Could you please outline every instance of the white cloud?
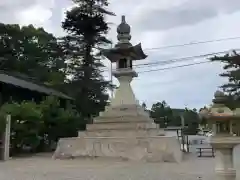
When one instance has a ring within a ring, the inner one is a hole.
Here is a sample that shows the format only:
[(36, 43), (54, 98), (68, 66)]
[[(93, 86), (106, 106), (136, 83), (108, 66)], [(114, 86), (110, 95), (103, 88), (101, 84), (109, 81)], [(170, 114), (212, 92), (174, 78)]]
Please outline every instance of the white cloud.
[(44, 23), (50, 19), (52, 15), (52, 12), (50, 8), (47, 8), (37, 4), (33, 6), (32, 6), (25, 10), (18, 13), (17, 20), (18, 20), (20, 24), (25, 25), (32, 24), (37, 26), (41, 25), (40, 26), (44, 25)]
[(1, 0), (0, 7), (1, 11), (0, 12), (0, 21), (7, 23), (18, 23), (23, 25), (27, 24), (44, 25), (44, 22), (48, 20), (51, 16), (52, 12), (52, 8), (54, 7), (54, 0), (23, 0), (25, 1), (19, 0)]
[(143, 29), (152, 29), (165, 30), (177, 27), (184, 26), (190, 26), (206, 20), (212, 18), (219, 16), (221, 14), (230, 14), (239, 11), (240, 5), (240, 0), (231, 0), (231, 4), (228, 0), (188, 0), (183, 2), (179, 4), (174, 4), (171, 6), (163, 9), (161, 6), (157, 6), (150, 7), (146, 9), (145, 13), (138, 13), (135, 19), (136, 19), (137, 27)]

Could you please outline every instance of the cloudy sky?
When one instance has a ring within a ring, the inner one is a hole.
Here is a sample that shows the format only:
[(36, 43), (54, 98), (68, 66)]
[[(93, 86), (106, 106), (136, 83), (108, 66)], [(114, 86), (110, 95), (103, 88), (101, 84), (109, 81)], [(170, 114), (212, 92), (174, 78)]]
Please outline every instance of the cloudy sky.
[[(205, 54), (240, 48), (240, 39), (180, 47), (160, 49), (150, 49), (159, 47), (193, 42), (235, 37), (240, 37), (240, 31), (239, 21), (240, 17), (240, 0), (140, 0), (110, 0), (111, 6), (108, 8), (118, 15), (107, 19), (113, 23), (112, 28), (109, 34), (110, 38), (116, 41), (116, 27), (119, 23), (122, 15), (126, 15), (126, 19), (132, 28), (132, 43), (137, 43), (141, 42), (146, 54), (149, 55), (147, 59), (137, 63), (150, 63), (192, 56)], [(178, 108), (186, 106), (199, 108), (210, 103), (214, 93), (225, 80), (217, 75), (222, 71), (222, 65), (218, 63), (209, 63), (192, 66), (142, 73), (145, 71), (170, 67), (197, 62), (204, 61), (204, 59), (194, 59), (186, 61), (168, 64), (168, 65), (155, 64), (154, 66), (140, 66), (136, 69), (139, 73), (139, 77), (133, 81), (132, 85), (137, 97), (141, 102), (144, 101), (150, 106), (153, 102), (165, 100), (171, 107)], [(63, 35), (63, 32), (60, 26), (61, 22), (64, 18), (64, 12), (73, 5), (70, 0), (0, 0), (0, 21), (7, 23), (18, 23), (23, 25), (32, 24), (43, 27), (48, 31), (53, 33), (58, 36)], [(109, 72), (104, 74), (108, 76)]]

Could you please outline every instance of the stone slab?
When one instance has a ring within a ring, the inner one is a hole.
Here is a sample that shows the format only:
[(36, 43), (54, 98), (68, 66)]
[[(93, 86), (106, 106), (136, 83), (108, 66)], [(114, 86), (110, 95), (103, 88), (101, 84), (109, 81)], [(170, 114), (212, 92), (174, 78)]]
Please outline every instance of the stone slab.
[(85, 136), (92, 137), (128, 137), (138, 137), (159, 136), (164, 136), (165, 134), (164, 130), (162, 129), (151, 128), (145, 129), (139, 129), (135, 130), (127, 128), (125, 129), (104, 129), (96, 131), (95, 130), (91, 131), (79, 131), (78, 134), (79, 137), (87, 137)]
[(87, 131), (99, 130), (106, 129), (132, 129), (133, 131), (138, 129), (142, 129), (157, 128), (157, 124), (151, 122), (145, 123), (139, 123), (128, 122), (124, 123), (100, 123), (88, 124), (87, 127)]
[(131, 118), (131, 120), (136, 120), (142, 117), (144, 119), (152, 120), (153, 119), (149, 118), (149, 113), (146, 112), (141, 106), (136, 104), (131, 104), (133, 105), (127, 105), (115, 106), (111, 106), (111, 105), (106, 108), (104, 112), (101, 112), (99, 117), (96, 118), (96, 121), (101, 120), (103, 118), (113, 118), (120, 117), (127, 118), (129, 115)]
[(180, 151), (179, 144), (175, 137), (161, 137), (157, 136), (155, 137), (136, 137), (132, 138), (128, 137), (85, 137), (67, 138), (63, 138), (59, 140), (57, 148), (54, 154), (53, 158), (58, 159), (67, 159), (81, 157), (94, 157), (117, 158), (121, 158), (125, 160), (143, 161), (150, 162), (181, 162), (183, 153)]

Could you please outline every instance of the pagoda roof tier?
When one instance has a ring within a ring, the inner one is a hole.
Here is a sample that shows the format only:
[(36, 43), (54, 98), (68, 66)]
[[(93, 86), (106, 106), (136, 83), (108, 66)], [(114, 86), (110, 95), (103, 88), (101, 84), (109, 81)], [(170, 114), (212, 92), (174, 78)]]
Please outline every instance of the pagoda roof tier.
[(225, 105), (227, 100), (227, 96), (222, 92), (220, 91), (216, 91), (214, 95), (213, 104), (210, 108), (203, 108), (199, 113), (200, 117), (201, 117), (214, 120), (223, 120), (240, 119), (240, 108), (236, 108), (235, 110), (231, 110), (230, 108)]
[(144, 53), (141, 46), (141, 43), (138, 44), (134, 46), (126, 47), (117, 47), (110, 49), (105, 49), (101, 51), (104, 56), (108, 58), (111, 62), (115, 62), (120, 59), (123, 58), (130, 57), (132, 61), (133, 60), (142, 60), (146, 58), (148, 56), (144, 54)]
[(115, 77), (125, 76), (138, 77), (138, 75), (135, 71), (130, 68), (125, 68), (121, 69), (113, 70), (112, 73)]

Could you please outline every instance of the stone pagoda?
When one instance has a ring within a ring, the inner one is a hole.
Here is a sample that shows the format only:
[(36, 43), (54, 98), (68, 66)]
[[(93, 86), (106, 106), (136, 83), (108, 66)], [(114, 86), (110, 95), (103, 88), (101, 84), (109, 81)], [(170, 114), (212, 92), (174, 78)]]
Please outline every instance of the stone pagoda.
[(240, 109), (238, 108), (232, 110), (225, 105), (227, 101), (227, 97), (222, 91), (218, 91), (214, 94), (213, 105), (208, 109), (202, 109), (200, 112), (200, 116), (207, 119), (208, 125), (212, 128), (213, 132), (213, 136), (211, 137), (210, 142), (211, 146), (215, 149), (216, 153), (215, 162), (216, 160), (215, 170), (217, 177), (216, 179), (223, 180), (236, 180), (236, 171), (234, 168), (234, 164), (233, 157), (234, 147), (240, 144), (240, 139), (239, 134), (240, 128)]
[(114, 48), (103, 50), (102, 54), (110, 60), (115, 63), (117, 68), (112, 73), (118, 80), (120, 84), (116, 92), (115, 96), (111, 101), (110, 105), (106, 107), (104, 112), (101, 112), (99, 117), (95, 118), (93, 124), (88, 124), (85, 132), (80, 132), (78, 137), (60, 139), (53, 158), (56, 158), (93, 157), (117, 158), (133, 160), (154, 161), (171, 161), (178, 162), (181, 160), (182, 156), (179, 143), (175, 137), (168, 137), (164, 136), (164, 131), (159, 128), (149, 116), (149, 113), (144, 110), (138, 103), (136, 99), (130, 84), (133, 78), (139, 76), (133, 69), (132, 61), (137, 60), (141, 60), (147, 57), (144, 53), (140, 44), (133, 46), (130, 42), (131, 38), (130, 31), (131, 30), (130, 26), (126, 23), (125, 16), (122, 16), (122, 21), (117, 30), (118, 35), (117, 36), (118, 41)]
[[(100, 113), (99, 117), (94, 120), (98, 124), (102, 122), (104, 123), (109, 122), (122, 123), (117, 126), (124, 126), (123, 129), (133, 127), (145, 130), (141, 132), (142, 133), (153, 133), (154, 135), (159, 134), (163, 135), (163, 131), (160, 132), (153, 120), (149, 118), (149, 114), (141, 107), (136, 99), (130, 84), (134, 77), (138, 76), (137, 72), (133, 68), (133, 61), (145, 59), (147, 57), (144, 53), (140, 44), (133, 46), (130, 42), (131, 38), (130, 31), (131, 30), (130, 26), (126, 23), (125, 16), (122, 16), (122, 21), (117, 30), (118, 35), (117, 36), (118, 41), (114, 48), (105, 50), (102, 51), (102, 54), (109, 59), (112, 63), (116, 63), (116, 70), (113, 70), (112, 73), (118, 80), (120, 84), (115, 94), (115, 97), (111, 101), (110, 106), (106, 107), (104, 112)], [(122, 132), (121, 136), (127, 132)], [(147, 127), (148, 131), (145, 131), (146, 129)]]

